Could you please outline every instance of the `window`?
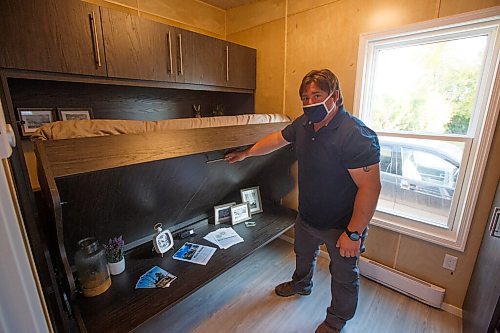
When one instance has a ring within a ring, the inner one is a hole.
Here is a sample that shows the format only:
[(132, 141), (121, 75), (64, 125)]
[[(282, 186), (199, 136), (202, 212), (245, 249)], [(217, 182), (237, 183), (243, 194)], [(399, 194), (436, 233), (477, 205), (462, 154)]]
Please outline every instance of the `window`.
[(490, 145), (498, 115), (498, 90), (493, 90), (499, 56), (499, 31), (500, 17), (498, 10), (490, 9), (467, 14), (425, 22), (382, 33), (367, 34), (361, 35), (354, 111), (364, 122), (378, 133), (381, 146), (381, 160), (380, 164), (382, 189), (373, 223), (377, 225), (463, 251)]

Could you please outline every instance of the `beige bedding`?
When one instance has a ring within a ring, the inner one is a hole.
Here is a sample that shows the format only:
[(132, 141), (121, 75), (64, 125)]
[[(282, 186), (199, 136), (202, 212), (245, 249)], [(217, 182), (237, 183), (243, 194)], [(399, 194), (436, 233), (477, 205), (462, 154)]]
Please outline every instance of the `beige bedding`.
[(197, 118), (191, 118), (173, 119), (158, 121), (115, 120), (102, 120), (98, 119), (94, 120), (60, 121), (44, 125), (35, 132), (31, 137), (31, 141), (40, 140), (52, 140), (99, 136), (109, 135), (132, 134), (161, 131), (172, 129), (186, 129), (240, 125), (285, 122), (291, 121), (289, 117), (281, 114), (246, 114), (244, 115)]

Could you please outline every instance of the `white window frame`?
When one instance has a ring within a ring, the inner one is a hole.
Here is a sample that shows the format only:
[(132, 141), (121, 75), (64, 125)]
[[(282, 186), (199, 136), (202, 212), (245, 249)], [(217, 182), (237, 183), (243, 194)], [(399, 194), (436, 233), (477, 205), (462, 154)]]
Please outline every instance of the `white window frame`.
[(424, 240), (463, 252), (472, 220), (499, 112), (500, 104), (500, 77), (499, 73), (500, 45), (500, 6), (487, 9), (409, 25), (396, 29), (374, 33), (368, 33), (360, 35), (354, 105), (353, 113), (362, 119), (367, 117), (369, 103), (367, 90), (371, 89), (373, 74), (373, 55), (375, 50), (388, 46), (402, 46), (406, 44), (413, 44), (420, 39), (426, 42), (435, 38), (442, 38), (443, 34), (454, 36), (463, 36), (462, 30), (484, 31), (490, 35), (484, 66), (483, 74), (480, 80), (477, 99), (467, 135), (459, 136), (410, 134), (378, 132), (379, 135), (390, 136), (400, 136), (424, 139), (441, 139), (464, 142), (465, 146), (460, 173), (450, 214), (452, 221), (447, 228), (424, 223), (380, 211), (376, 211), (371, 224)]

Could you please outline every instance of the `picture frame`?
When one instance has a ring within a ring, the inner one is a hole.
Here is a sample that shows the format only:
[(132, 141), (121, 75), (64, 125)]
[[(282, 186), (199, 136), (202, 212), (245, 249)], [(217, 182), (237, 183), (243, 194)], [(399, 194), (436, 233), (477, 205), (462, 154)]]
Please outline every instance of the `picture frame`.
[(215, 225), (229, 221), (231, 221), (232, 217), (230, 208), (235, 205), (236, 205), (236, 202), (231, 202), (229, 203), (223, 204), (215, 206), (214, 207), (214, 223)]
[(249, 204), (251, 213), (254, 214), (263, 212), (262, 203), (259, 186), (255, 186), (257, 187), (253, 187), (240, 190), (242, 202), (248, 202)]
[(57, 111), (59, 120), (63, 121), (70, 120), (89, 120), (93, 119), (93, 117), (92, 108), (88, 107), (84, 107), (82, 108), (57, 108)]
[(495, 207), (495, 208), (491, 217), (490, 225), (489, 227), (490, 235), (494, 237), (500, 238), (500, 207)]
[(17, 108), (17, 111), (21, 127), (21, 133), (23, 137), (28, 137), (33, 133), (40, 127), (46, 124), (50, 123), (54, 121), (54, 113), (52, 108)]
[(251, 219), (251, 213), (249, 204), (246, 201), (245, 203), (237, 204), (230, 207), (231, 213), (231, 217), (232, 225), (236, 225), (237, 224)]

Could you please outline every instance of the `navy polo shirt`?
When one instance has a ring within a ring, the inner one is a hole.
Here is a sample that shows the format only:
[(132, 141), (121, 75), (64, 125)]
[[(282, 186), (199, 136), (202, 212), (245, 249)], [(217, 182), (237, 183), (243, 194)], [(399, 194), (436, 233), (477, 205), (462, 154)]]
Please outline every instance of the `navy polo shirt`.
[(299, 207), (299, 212), (303, 220), (310, 225), (321, 230), (333, 228), (340, 229), (346, 228), (352, 216), (357, 187), (349, 174), (348, 169), (353, 169), (375, 164), (380, 161), (380, 150), (378, 138), (375, 132), (366, 126), (362, 121), (348, 113), (342, 107), (327, 126), (315, 132), (313, 126), (304, 115), (298, 118), (281, 131), (285, 140), (293, 144), (298, 161)]

